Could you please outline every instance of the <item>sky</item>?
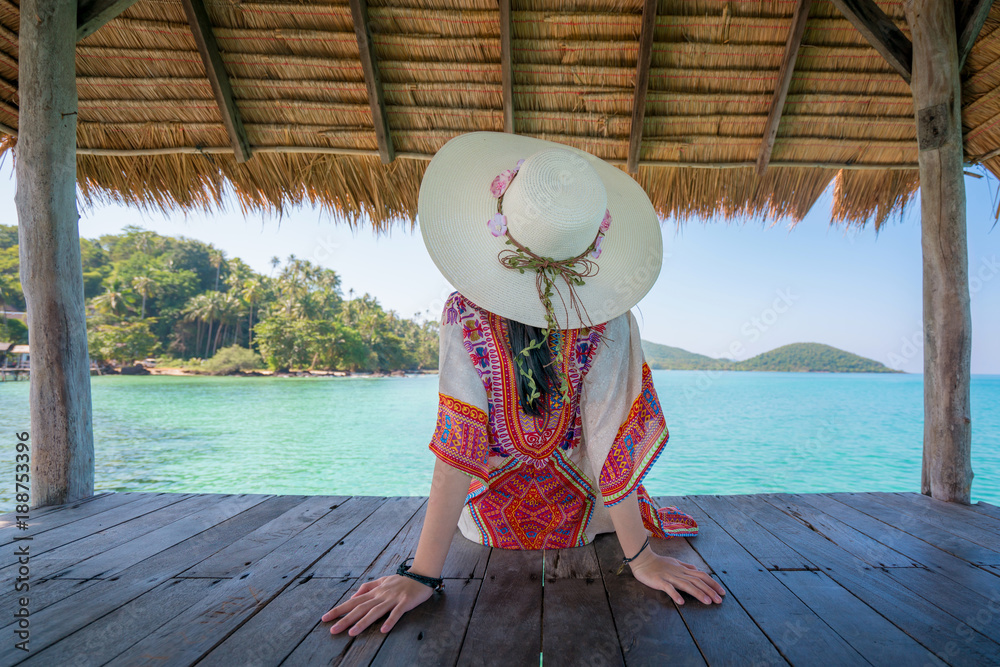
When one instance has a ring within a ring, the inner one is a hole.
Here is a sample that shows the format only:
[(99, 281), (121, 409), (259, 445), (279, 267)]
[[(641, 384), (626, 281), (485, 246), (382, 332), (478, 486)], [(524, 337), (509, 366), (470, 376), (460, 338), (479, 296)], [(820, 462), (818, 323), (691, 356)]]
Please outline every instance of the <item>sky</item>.
[[(922, 372), (922, 275), (918, 195), (902, 216), (895, 215), (876, 234), (872, 225), (861, 229), (830, 225), (831, 185), (803, 221), (791, 228), (787, 220), (739, 223), (691, 218), (678, 228), (674, 220), (663, 221), (664, 263), (657, 282), (634, 310), (644, 339), (715, 357), (742, 359), (794, 342), (822, 342), (915, 374)], [(439, 319), (445, 298), (452, 291), (427, 254), (418, 229), (403, 220), (379, 237), (368, 228), (353, 230), (326, 212), (310, 208), (293, 209), (281, 219), (255, 214), (244, 216), (234, 202), (226, 213), (162, 215), (111, 204), (86, 208), (80, 203), (80, 235), (87, 238), (120, 231), (129, 224), (170, 236), (185, 236), (213, 244), (232, 257), (240, 257), (258, 272), (271, 273), (270, 257), (294, 255), (333, 269), (341, 275), (344, 293), (371, 294), (385, 307), (407, 317)], [(1000, 224), (995, 223), (998, 183), (991, 175), (981, 178), (966, 176), (969, 263), (973, 337), (972, 373), (1000, 375)], [(15, 183), (9, 162), (0, 169), (0, 224), (16, 224)]]

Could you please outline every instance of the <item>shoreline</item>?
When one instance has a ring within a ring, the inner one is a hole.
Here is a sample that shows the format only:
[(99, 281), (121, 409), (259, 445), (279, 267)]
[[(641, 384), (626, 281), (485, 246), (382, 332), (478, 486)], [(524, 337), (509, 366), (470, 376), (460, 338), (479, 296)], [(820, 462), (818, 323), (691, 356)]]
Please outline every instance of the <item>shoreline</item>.
[(105, 373), (104, 375), (121, 375), (180, 376), (237, 377), (347, 377), (351, 378), (390, 377), (402, 377), (422, 375), (437, 375), (439, 370), (421, 370), (393, 371), (385, 373), (378, 372), (314, 370), (292, 370), (284, 372), (277, 372), (265, 369), (227, 374), (214, 374), (175, 367), (151, 367), (146, 369), (149, 373)]

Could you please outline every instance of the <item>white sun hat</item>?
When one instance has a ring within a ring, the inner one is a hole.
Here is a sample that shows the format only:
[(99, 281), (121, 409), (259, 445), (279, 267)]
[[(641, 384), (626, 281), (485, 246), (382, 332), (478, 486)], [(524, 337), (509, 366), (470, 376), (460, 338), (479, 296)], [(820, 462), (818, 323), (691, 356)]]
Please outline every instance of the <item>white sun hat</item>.
[[(454, 288), (473, 303), (500, 316), (544, 329), (549, 323), (541, 296), (547, 283), (551, 287), (551, 314), (558, 329), (575, 329), (606, 322), (631, 309), (652, 287), (661, 269), (663, 255), (660, 222), (644, 189), (629, 174), (589, 153), (563, 144), (508, 133), (483, 131), (457, 135), (439, 149), (427, 167), (421, 183), (418, 200), (418, 224), (431, 259)], [(549, 265), (547, 282), (540, 277), (539, 260), (573, 260), (557, 266)], [(555, 269), (568, 267), (577, 274), (576, 280)]]

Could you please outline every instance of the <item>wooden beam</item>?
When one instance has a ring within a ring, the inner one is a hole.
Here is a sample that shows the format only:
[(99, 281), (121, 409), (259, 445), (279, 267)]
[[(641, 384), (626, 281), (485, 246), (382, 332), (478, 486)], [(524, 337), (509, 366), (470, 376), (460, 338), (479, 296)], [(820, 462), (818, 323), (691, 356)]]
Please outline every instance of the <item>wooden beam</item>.
[(511, 11), (510, 0), (499, 0), (499, 5), (501, 44), (501, 66), (502, 94), (504, 121), (504, 132), (514, 133), (513, 102), (512, 83), (513, 79), (511, 43)]
[(652, 49), (654, 38), (657, 4), (657, 0), (644, 0), (643, 6), (633, 105), (626, 168), (630, 174), (635, 174), (638, 170), (642, 137)]
[(237, 162), (245, 162), (251, 157), (252, 151), (233, 93), (229, 78), (222, 59), (203, 0), (181, 0), (186, 15), (210, 82)]
[(964, 66), (967, 57), (976, 39), (981, 31), (994, 0), (960, 0), (956, 6), (956, 14), (955, 18), (957, 34), (958, 65), (960, 72)]
[(924, 386), (924, 429), (921, 492), (940, 500), (969, 504), (972, 483), (970, 385), (971, 327), (961, 109), (961, 91), (953, 0), (905, 0), (904, 8), (913, 39), (913, 78), (911, 82), (917, 128), (923, 265)]
[(350, 0), (350, 4), (358, 47), (371, 109), (373, 124), (380, 156), (383, 163), (389, 163), (393, 161), (395, 154), (391, 133), (388, 124), (377, 61), (369, 25), (366, 0)]
[(30, 507), (68, 503), (94, 494), (94, 454), (89, 364), (76, 191), (76, 145), (77, 103), (75, 58), (77, 6), (64, 0), (21, 0), (19, 30), (19, 66), (20, 112), (17, 150), (15, 202), (18, 216), (19, 268), (26, 304), (31, 364), (29, 395), (31, 498)]
[[(231, 152), (229, 147), (174, 146), (173, 147), (129, 149), (120, 149), (89, 147), (77, 147), (77, 155), (132, 157), (179, 154), (201, 155), (224, 154)], [(916, 163), (857, 163), (810, 161), (773, 161), (770, 166), (802, 168), (815, 168), (837, 170), (916, 170), (920, 166)], [(379, 156), (379, 150), (330, 147), (293, 146), (255, 146), (254, 153), (316, 154), (363, 156)], [(653, 160), (641, 160), (640, 166), (677, 168), (728, 169), (755, 168), (757, 163), (748, 161), (736, 162), (708, 162)], [(413, 152), (398, 152), (394, 155), (399, 158), (430, 161), (434, 154)], [(626, 166), (626, 159), (609, 158), (604, 161), (616, 166)]]
[(0, 132), (17, 138), (17, 129), (13, 128), (2, 123), (0, 123)]
[(138, 0), (79, 0), (77, 12), (77, 31), (76, 40), (78, 41), (94, 33), (101, 27), (118, 16)]
[(904, 79), (909, 84), (912, 68), (912, 45), (910, 41), (888, 16), (871, 0), (830, 0), (836, 7), (862, 34), (866, 39)]
[(786, 43), (785, 53), (779, 70), (776, 90), (772, 99), (756, 167), (758, 177), (764, 173), (769, 163), (794, 69), (796, 59), (811, 5), (811, 0), (800, 0), (793, 15), (791, 28)]

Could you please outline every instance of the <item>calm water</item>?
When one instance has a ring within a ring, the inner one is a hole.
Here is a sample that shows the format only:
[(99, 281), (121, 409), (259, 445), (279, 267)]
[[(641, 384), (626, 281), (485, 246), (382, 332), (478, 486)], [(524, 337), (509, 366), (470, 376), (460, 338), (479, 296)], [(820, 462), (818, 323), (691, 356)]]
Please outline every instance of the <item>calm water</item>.
[[(300, 494), (427, 495), (435, 457), (426, 447), (434, 428), (437, 399), (436, 375), (402, 378), (289, 378), (137, 377), (105, 376), (92, 378), (96, 463), (96, 490)], [(714, 493), (869, 491), (919, 491), (922, 442), (922, 376), (894, 375), (655, 371), (653, 375), (672, 436), (644, 483), (652, 495)], [(976, 376), (973, 380), (973, 499), (1000, 504), (1000, 376)], [(13, 433), (28, 429), (28, 382), (0, 383), (0, 432), (5, 443), (0, 454), (0, 512), (13, 508)]]

